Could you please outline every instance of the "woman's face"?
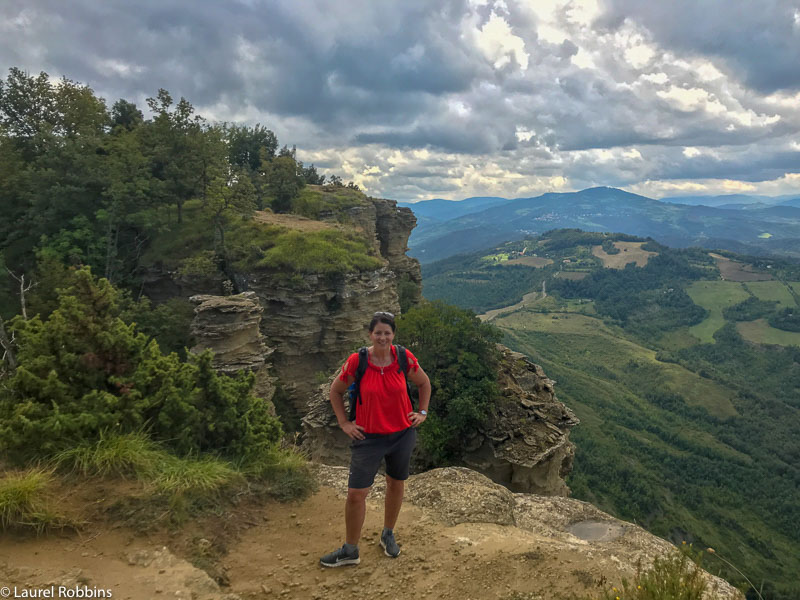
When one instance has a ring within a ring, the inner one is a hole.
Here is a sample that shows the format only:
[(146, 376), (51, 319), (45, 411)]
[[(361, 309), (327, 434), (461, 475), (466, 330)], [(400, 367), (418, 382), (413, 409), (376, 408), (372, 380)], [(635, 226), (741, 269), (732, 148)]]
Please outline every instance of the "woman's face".
[(385, 323), (379, 322), (370, 333), (370, 339), (374, 347), (377, 348), (387, 349), (391, 346), (394, 336), (391, 326)]

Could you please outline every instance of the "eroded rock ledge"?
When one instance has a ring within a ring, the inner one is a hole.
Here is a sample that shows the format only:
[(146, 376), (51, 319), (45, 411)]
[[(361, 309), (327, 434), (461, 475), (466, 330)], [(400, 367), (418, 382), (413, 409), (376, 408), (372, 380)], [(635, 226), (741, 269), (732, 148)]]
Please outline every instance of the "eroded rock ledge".
[[(621, 576), (631, 580), (635, 575), (638, 563), (646, 570), (657, 557), (673, 552), (675, 548), (668, 542), (649, 533), (637, 525), (619, 520), (588, 503), (573, 499), (512, 492), (471, 469), (456, 467), (435, 469), (410, 477), (406, 486), (405, 500), (422, 509), (434, 520), (450, 527), (462, 526), (460, 533), (468, 544), (471, 530), (461, 524), (490, 524), (508, 527), (508, 537), (515, 537), (530, 533), (541, 539), (548, 555), (555, 556), (564, 551), (581, 556), (579, 563), (582, 570), (598, 579)], [(317, 476), (321, 484), (332, 488), (343, 498), (347, 493), (348, 468), (316, 464)], [(744, 595), (724, 580), (705, 572), (708, 585), (705, 600), (744, 600)], [(385, 492), (385, 482), (379, 477), (371, 493), (371, 500), (379, 500)], [(476, 538), (481, 532), (475, 529)]]

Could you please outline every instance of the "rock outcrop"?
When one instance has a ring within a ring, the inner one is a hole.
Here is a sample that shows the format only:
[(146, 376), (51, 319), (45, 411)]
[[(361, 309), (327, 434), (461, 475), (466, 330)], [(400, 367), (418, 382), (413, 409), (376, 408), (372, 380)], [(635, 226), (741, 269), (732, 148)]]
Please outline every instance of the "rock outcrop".
[(552, 380), (546, 377), (541, 367), (531, 362), (522, 354), (501, 346), (501, 363), (498, 380), (502, 395), (496, 406), (493, 419), (481, 430), (465, 441), (465, 451), (462, 458), (463, 464), (483, 474), (514, 491), (550, 495), (566, 496), (570, 493), (563, 479), (571, 472), (574, 458), (574, 446), (569, 440), (569, 430), (579, 422), (574, 413), (556, 398)]
[[(566, 571), (580, 568), (580, 574), (590, 582), (602, 582), (623, 577), (632, 580), (639, 564), (646, 571), (656, 558), (675, 552), (675, 547), (634, 524), (621, 521), (585, 502), (573, 499), (512, 492), (471, 469), (449, 467), (436, 469), (410, 477), (406, 485), (405, 500), (421, 509), (436, 522), (457, 530), (457, 539), (468, 547), (481, 544), (502, 547), (512, 546), (509, 540), (517, 540), (517, 544), (541, 549), (530, 551), (531, 559), (543, 561), (544, 556), (568, 556), (567, 565), (562, 566), (560, 577), (564, 577)], [(316, 465), (317, 475), (321, 484), (332, 488), (343, 498), (347, 492), (347, 468)], [(744, 600), (743, 594), (724, 580), (704, 572), (708, 585), (705, 600)], [(371, 493), (370, 500), (379, 501), (385, 492), (384, 481), (378, 480)], [(486, 524), (503, 527), (486, 531)]]
[(273, 379), (270, 375), (267, 359), (274, 350), (266, 346), (261, 330), (263, 308), (254, 292), (245, 292), (240, 294), (228, 296), (200, 295), (191, 296), (190, 301), (196, 305), (194, 319), (190, 328), (197, 344), (190, 350), (197, 354), (209, 348), (214, 354), (213, 364), (216, 370), (228, 374), (234, 374), (240, 371), (253, 371), (256, 375), (256, 385), (255, 392), (258, 397), (269, 400), (273, 397), (275, 390)]
[[(264, 341), (275, 351), (270, 358), (274, 372), (295, 409), (302, 412), (320, 373), (329, 374), (340, 365), (349, 352), (367, 340), (366, 326), (376, 309), (399, 313), (398, 284), (403, 283), (406, 296), (412, 302), (420, 300), (421, 276), (419, 261), (405, 255), (408, 238), (417, 221), (410, 209), (398, 206), (394, 201), (364, 197), (360, 204), (347, 210), (345, 218), (373, 244), (375, 253), (385, 259), (385, 266), (371, 271), (353, 272), (334, 276), (314, 274), (297, 275), (290, 278), (263, 271), (229, 273), (237, 288), (252, 293), (265, 314), (259, 325)], [(222, 350), (227, 356), (219, 357), (220, 364), (230, 364), (231, 371), (251, 367), (237, 364), (237, 353), (244, 361), (255, 360), (253, 341), (240, 345), (244, 330), (236, 329), (230, 340), (224, 341), (227, 319), (237, 319), (236, 327), (244, 327), (245, 313), (232, 305), (227, 308), (210, 306), (202, 308), (194, 326), (207, 333), (197, 346)], [(147, 273), (145, 291), (157, 303), (170, 297), (197, 294), (199, 289), (219, 293), (227, 276), (220, 275), (217, 279), (193, 283), (177, 272)], [(307, 223), (308, 219), (282, 214), (281, 226), (292, 227), (292, 218)], [(327, 217), (335, 222), (336, 214)]]
[[(555, 397), (552, 380), (547, 378), (540, 367), (527, 360), (523, 355), (500, 346), (501, 357), (498, 381), (503, 393), (495, 408), (493, 420), (465, 441), (461, 463), (483, 474), (513, 491), (562, 496), (567, 496), (570, 492), (563, 478), (571, 471), (575, 447), (569, 440), (569, 429), (579, 422), (574, 414)], [(332, 465), (349, 465), (349, 439), (339, 429), (327, 396), (332, 378), (327, 384), (319, 386), (309, 402), (303, 424), (305, 436), (304, 447), (314, 461)]]

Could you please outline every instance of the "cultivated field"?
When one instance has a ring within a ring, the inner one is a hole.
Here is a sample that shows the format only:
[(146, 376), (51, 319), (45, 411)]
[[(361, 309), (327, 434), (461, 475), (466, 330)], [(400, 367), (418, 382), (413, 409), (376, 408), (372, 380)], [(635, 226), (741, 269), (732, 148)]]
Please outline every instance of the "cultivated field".
[(521, 265), (539, 268), (552, 264), (554, 260), (546, 258), (529, 256), (525, 256), (506, 261), (502, 265)]
[(720, 255), (713, 253), (708, 254), (715, 259), (723, 280), (738, 282), (768, 281), (773, 279), (772, 275), (764, 272), (756, 271), (752, 265), (735, 261)]
[(589, 273), (584, 271), (562, 271), (555, 273), (554, 277), (570, 280), (581, 280), (585, 278)]
[(748, 289), (754, 293), (760, 300), (771, 301), (777, 301), (781, 307), (796, 307), (795, 299), (790, 291), (785, 284), (779, 281), (760, 281), (758, 282), (751, 282), (747, 284)]
[(800, 333), (786, 331), (771, 327), (764, 318), (749, 322), (741, 322), (737, 323), (737, 329), (742, 336), (747, 340), (754, 343), (763, 344), (769, 344), (787, 346), (793, 345), (800, 346)]
[(708, 310), (710, 314), (704, 321), (690, 328), (689, 333), (704, 343), (713, 343), (713, 334), (725, 324), (722, 309), (746, 300), (749, 296), (740, 284), (732, 281), (697, 281), (686, 289), (694, 303)]
[(650, 257), (659, 253), (643, 250), (641, 247), (644, 242), (619, 242), (614, 242), (614, 246), (620, 250), (619, 254), (610, 255), (605, 252), (600, 245), (592, 247), (592, 254), (603, 261), (604, 267), (608, 268), (623, 269), (627, 263), (633, 262), (639, 267), (644, 267), (647, 263)]

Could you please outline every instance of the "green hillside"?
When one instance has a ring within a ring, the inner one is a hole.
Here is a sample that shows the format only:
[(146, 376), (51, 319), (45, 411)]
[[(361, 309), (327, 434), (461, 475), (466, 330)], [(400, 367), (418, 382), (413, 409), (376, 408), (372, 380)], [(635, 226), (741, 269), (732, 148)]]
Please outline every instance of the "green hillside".
[[(493, 311), (490, 320), (504, 332), (506, 344), (537, 361), (557, 383), (558, 397), (574, 410), (582, 421), (571, 436), (577, 447), (575, 467), (569, 481), (574, 495), (676, 542), (687, 540), (716, 549), (758, 583), (764, 581), (765, 598), (786, 599), (800, 597), (796, 573), (800, 571), (800, 439), (800, 363), (799, 332), (774, 327), (771, 322), (790, 328), (783, 311), (792, 310), (791, 282), (797, 280), (798, 265), (788, 261), (759, 262), (751, 257), (728, 256), (746, 266), (748, 274), (769, 273), (773, 281), (723, 281), (715, 258), (702, 249), (674, 250), (637, 238), (563, 230), (424, 267), (424, 296), (435, 299), (442, 290), (449, 300), (482, 312), (505, 304), (510, 309)], [(511, 265), (523, 250), (554, 262), (534, 267)], [(645, 267), (626, 266), (626, 252), (649, 257)], [(742, 580), (733, 572), (724, 572), (734, 583)], [(470, 287), (470, 280), (492, 283)]]

